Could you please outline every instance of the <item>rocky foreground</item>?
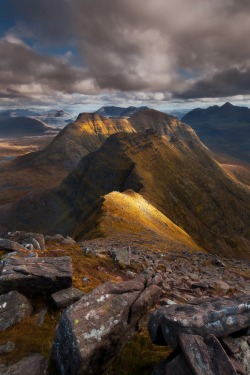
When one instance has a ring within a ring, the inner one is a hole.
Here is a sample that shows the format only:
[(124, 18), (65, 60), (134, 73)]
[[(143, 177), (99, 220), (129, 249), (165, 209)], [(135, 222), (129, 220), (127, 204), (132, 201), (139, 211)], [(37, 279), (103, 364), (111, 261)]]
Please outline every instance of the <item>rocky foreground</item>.
[[(250, 289), (249, 262), (215, 258), (211, 254), (186, 252), (166, 253), (146, 251), (144, 242), (133, 242), (128, 246), (121, 246), (117, 240), (101, 240), (85, 241), (78, 244), (69, 237), (65, 238), (59, 235), (52, 237), (34, 233), (16, 232), (9, 234), (0, 240), (0, 249), (2, 257), (0, 280), (0, 353), (0, 374), (29, 375), (56, 374), (60, 375), (103, 374), (110, 369), (112, 363), (130, 339), (148, 325), (150, 337), (155, 345), (171, 347), (173, 352), (162, 363), (156, 364), (154, 370), (148, 368), (148, 374), (157, 375), (193, 375), (213, 375), (250, 374)], [(57, 329), (51, 328), (52, 346), (45, 337), (40, 348), (32, 344), (30, 350), (27, 342), (32, 343), (36, 338), (34, 332), (24, 332), (21, 342), (16, 331), (20, 331), (33, 322), (44, 331), (46, 326), (56, 315)], [(88, 275), (86, 269), (92, 270)]]

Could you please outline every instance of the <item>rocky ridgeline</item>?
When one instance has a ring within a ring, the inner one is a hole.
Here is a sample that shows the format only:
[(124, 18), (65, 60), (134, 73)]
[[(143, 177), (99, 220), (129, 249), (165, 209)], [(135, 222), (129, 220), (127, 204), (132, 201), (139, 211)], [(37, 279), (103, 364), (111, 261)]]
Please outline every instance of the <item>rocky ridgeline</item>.
[[(122, 246), (117, 242), (97, 240), (92, 242), (86, 241), (79, 244), (85, 254), (97, 257), (112, 257), (119, 265), (126, 281), (120, 283), (106, 282), (87, 294), (72, 286), (72, 271), (71, 260), (69, 256), (53, 257), (44, 256), (46, 242), (43, 235), (34, 233), (14, 232), (0, 240), (0, 249), (7, 250), (8, 254), (3, 257), (0, 278), (0, 332), (35, 314), (32, 297), (43, 296), (49, 305), (38, 314), (39, 318), (39, 326), (43, 324), (44, 316), (48, 307), (63, 309), (54, 340), (51, 358), (58, 375), (102, 374), (132, 336), (146, 325), (150, 315), (149, 331), (154, 344), (171, 346), (174, 350), (170, 357), (155, 368), (152, 375), (204, 375), (249, 375), (250, 351), (250, 282), (241, 274), (250, 267), (247, 262), (223, 259), (223, 261), (205, 253), (191, 254), (187, 252), (173, 254), (155, 253), (141, 249), (139, 241), (127, 246)], [(25, 375), (48, 375), (48, 362), (40, 353), (32, 354), (13, 365), (0, 365), (0, 374)], [(76, 244), (72, 238), (56, 235), (45, 239), (66, 246)], [(15, 344), (9, 341), (0, 346), (0, 354), (11, 353), (15, 348)]]

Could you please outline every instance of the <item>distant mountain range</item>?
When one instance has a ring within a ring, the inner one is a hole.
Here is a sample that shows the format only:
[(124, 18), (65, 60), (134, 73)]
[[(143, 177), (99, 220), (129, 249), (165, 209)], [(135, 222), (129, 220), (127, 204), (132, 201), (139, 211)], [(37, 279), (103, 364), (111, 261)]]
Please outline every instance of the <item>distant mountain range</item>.
[(27, 117), (10, 117), (8, 118), (0, 118), (0, 137), (11, 137), (11, 138), (15, 137), (36, 135), (40, 135), (46, 132), (56, 130), (39, 120)]
[(63, 127), (69, 122), (74, 120), (76, 118), (63, 110), (57, 110), (39, 111), (31, 109), (11, 109), (9, 110), (0, 111), (0, 120), (6, 118), (13, 118), (20, 117), (25, 118), (25, 117), (34, 119), (39, 120), (50, 126)]
[(227, 155), (241, 160), (250, 164), (250, 108), (235, 106), (229, 103), (226, 103), (220, 107), (218, 106), (213, 106), (203, 109), (198, 108), (191, 111), (182, 118), (182, 121), (188, 124), (195, 130), (201, 141), (213, 151), (223, 155)]
[[(61, 233), (71, 235), (78, 239), (111, 236), (143, 236), (152, 242), (157, 235), (164, 239), (167, 248), (187, 248), (197, 250), (200, 246), (213, 253), (246, 258), (250, 259), (249, 247), (250, 197), (249, 189), (232, 180), (212, 158), (192, 129), (172, 116), (153, 110), (144, 110), (128, 119), (108, 119), (95, 114), (81, 114), (75, 123), (70, 124), (42, 151), (19, 158), (23, 164), (28, 163), (29, 168), (34, 167), (34, 173), (38, 172), (44, 160), (44, 169), (51, 173), (50, 167), (54, 163), (56, 172), (65, 160), (74, 160), (74, 155), (85, 154), (76, 167), (57, 188), (32, 192), (13, 204), (0, 207), (0, 233), (21, 229), (46, 233)], [(46, 178), (44, 186), (48, 186), (50, 178)], [(21, 167), (16, 162), (15, 170)]]
[(141, 111), (149, 109), (149, 108), (145, 106), (139, 107), (129, 106), (131, 107), (125, 107), (107, 106), (103, 106), (98, 110), (94, 113), (105, 117), (130, 117)]

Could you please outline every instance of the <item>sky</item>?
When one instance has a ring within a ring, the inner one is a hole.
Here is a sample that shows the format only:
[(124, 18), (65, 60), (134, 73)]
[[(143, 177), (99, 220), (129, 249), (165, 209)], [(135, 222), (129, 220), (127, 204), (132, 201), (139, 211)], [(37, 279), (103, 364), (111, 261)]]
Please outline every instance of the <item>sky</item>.
[(135, 106), (146, 105), (154, 108), (163, 109), (206, 107), (213, 104), (222, 104), (227, 101), (236, 104), (250, 106), (250, 0), (0, 0), (0, 108), (34, 107), (54, 107), (59, 108), (92, 110), (104, 105)]

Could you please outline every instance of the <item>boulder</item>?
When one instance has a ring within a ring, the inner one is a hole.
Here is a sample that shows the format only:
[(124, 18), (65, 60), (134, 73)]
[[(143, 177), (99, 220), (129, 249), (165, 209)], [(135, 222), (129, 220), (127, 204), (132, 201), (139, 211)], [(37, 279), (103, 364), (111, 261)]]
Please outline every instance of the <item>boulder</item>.
[(111, 256), (116, 262), (120, 264), (129, 266), (130, 265), (131, 255), (131, 251), (130, 246), (127, 247), (119, 249), (112, 250), (111, 255)]
[(215, 336), (210, 335), (205, 338), (197, 335), (181, 334), (180, 337), (180, 344), (185, 357), (191, 369), (195, 375), (237, 375), (236, 371), (231, 362), (229, 358), (219, 342)]
[(237, 362), (239, 362), (242, 366), (244, 370), (246, 375), (250, 374), (250, 337), (248, 336), (241, 336), (243, 337), (234, 338), (233, 340), (235, 345), (238, 349), (238, 352), (233, 354), (233, 358), (235, 358)]
[(193, 371), (190, 368), (187, 361), (182, 353), (179, 353), (178, 355), (171, 360), (167, 360), (160, 363), (156, 365), (156, 366), (151, 374), (152, 375), (194, 375)]
[(184, 304), (180, 304), (169, 306), (163, 306), (151, 315), (148, 328), (153, 343), (160, 345), (169, 345), (173, 348), (178, 347), (180, 334), (185, 333), (205, 337), (211, 334), (217, 337), (223, 337), (250, 326), (250, 296), (243, 295), (229, 299), (218, 299), (212, 302), (207, 301), (198, 305)]
[(69, 288), (65, 289), (64, 289), (54, 293), (51, 296), (53, 303), (57, 308), (65, 308), (77, 301), (85, 294), (80, 290), (76, 288), (72, 287)]
[(102, 285), (89, 294), (84, 296), (77, 302), (69, 307), (63, 314), (59, 323), (53, 347), (52, 358), (59, 375), (65, 375), (96, 374), (103, 373), (113, 359), (126, 343), (140, 327), (142, 323), (147, 317), (149, 308), (157, 302), (161, 293), (161, 288), (155, 285), (146, 286), (147, 282), (147, 276), (141, 275), (134, 279), (123, 283), (113, 283), (109, 282)]
[(15, 291), (12, 291), (8, 293), (0, 296), (0, 331), (4, 331), (9, 327), (17, 323), (23, 319), (31, 315), (33, 309), (29, 301), (26, 297)]
[[(6, 238), (16, 242), (21, 242), (28, 239), (32, 239), (31, 238), (37, 241), (41, 250), (45, 250), (45, 239), (43, 235), (44, 234), (37, 233), (33, 233), (21, 231), (17, 231), (13, 232), (9, 232), (6, 236)], [(34, 249), (39, 250), (35, 246)]]
[(76, 241), (72, 238), (68, 236), (62, 240), (61, 243), (61, 244), (68, 245), (72, 245), (76, 244)]
[(47, 375), (48, 373), (48, 363), (46, 359), (42, 355), (38, 354), (34, 354), (32, 355), (24, 358), (17, 363), (7, 368), (3, 374), (6, 375)]
[(3, 261), (3, 265), (0, 277), (0, 292), (4, 293), (11, 290), (16, 290), (27, 295), (32, 295), (42, 294), (44, 295), (53, 293), (59, 290), (72, 286), (72, 269), (70, 257), (64, 256), (66, 257), (59, 257), (51, 258), (53, 257), (33, 258), (10, 258)]
[(17, 242), (7, 239), (0, 238), (0, 249), (12, 251), (17, 252), (27, 252), (27, 249), (22, 245)]
[(15, 344), (12, 342), (11, 341), (7, 342), (7, 343), (0, 346), (0, 354), (7, 354), (12, 352), (15, 348)]
[(28, 249), (31, 250), (41, 250), (41, 248), (39, 242), (35, 239), (31, 237), (27, 238), (26, 237), (23, 241), (22, 239), (22, 245)]

